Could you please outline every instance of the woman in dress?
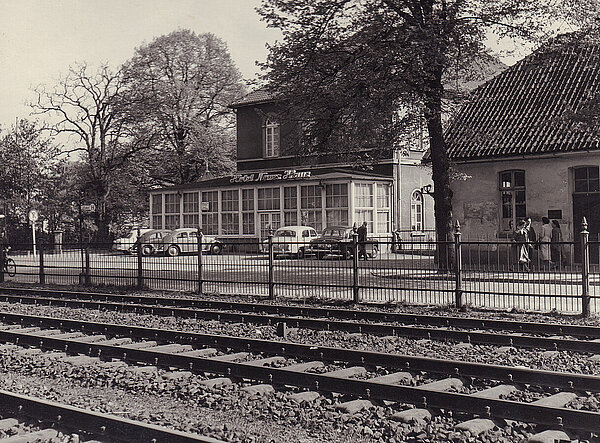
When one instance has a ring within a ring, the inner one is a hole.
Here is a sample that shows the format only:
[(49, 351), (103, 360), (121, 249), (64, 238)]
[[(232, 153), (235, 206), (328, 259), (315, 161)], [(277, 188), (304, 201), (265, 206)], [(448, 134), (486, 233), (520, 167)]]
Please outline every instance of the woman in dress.
[(540, 258), (543, 269), (550, 269), (551, 261), (551, 250), (550, 248), (552, 236), (552, 228), (550, 224), (550, 220), (546, 217), (542, 217), (542, 226), (539, 237), (539, 242)]
[(552, 220), (552, 224), (551, 245), (550, 244), (551, 251), (551, 259), (555, 267), (560, 266), (564, 266), (566, 263), (566, 254), (564, 254), (562, 242), (563, 240), (561, 228), (559, 222), (556, 220)]

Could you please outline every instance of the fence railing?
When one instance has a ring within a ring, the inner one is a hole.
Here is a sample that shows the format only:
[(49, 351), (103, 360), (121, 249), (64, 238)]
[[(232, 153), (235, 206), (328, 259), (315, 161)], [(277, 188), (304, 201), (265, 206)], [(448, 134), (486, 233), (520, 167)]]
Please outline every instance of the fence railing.
[[(219, 293), (261, 295), (273, 299), (277, 297), (332, 299), (360, 302), (374, 302), (428, 304), (545, 311), (578, 312), (586, 315), (598, 311), (600, 283), (600, 240), (590, 240), (585, 222), (578, 242), (557, 242), (550, 244), (528, 245), (530, 260), (527, 264), (520, 261), (519, 245), (512, 241), (464, 241), (457, 223), (452, 240), (445, 241), (380, 238), (359, 242), (357, 236), (336, 241), (270, 237), (264, 242), (250, 241), (227, 244), (205, 242), (201, 234), (158, 248), (149, 248), (137, 243), (131, 254), (112, 249), (112, 245), (56, 245), (52, 248), (39, 247), (35, 252), (13, 244), (9, 256), (17, 266), (14, 277), (5, 272), (0, 273), (0, 280), (44, 284), (112, 286)], [(0, 259), (4, 262), (5, 256), (0, 251)]]

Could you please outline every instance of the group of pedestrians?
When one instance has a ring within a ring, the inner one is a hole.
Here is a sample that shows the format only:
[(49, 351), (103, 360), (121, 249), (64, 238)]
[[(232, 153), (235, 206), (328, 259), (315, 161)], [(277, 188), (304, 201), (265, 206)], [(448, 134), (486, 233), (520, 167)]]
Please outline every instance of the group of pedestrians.
[(538, 237), (532, 225), (531, 218), (521, 219), (518, 223), (513, 238), (516, 243), (516, 259), (520, 270), (529, 271), (532, 269), (532, 263), (536, 262), (535, 257), (537, 254), (541, 269), (545, 270), (549, 270), (566, 265), (566, 254), (564, 250), (562, 231), (559, 223), (556, 219), (551, 222), (548, 217), (542, 217), (542, 226)]

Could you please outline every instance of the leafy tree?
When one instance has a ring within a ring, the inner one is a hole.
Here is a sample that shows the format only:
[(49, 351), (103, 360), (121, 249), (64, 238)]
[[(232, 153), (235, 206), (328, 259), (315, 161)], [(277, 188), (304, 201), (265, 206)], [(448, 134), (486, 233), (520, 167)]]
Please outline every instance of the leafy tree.
[[(409, 106), (419, 106), (422, 110), (428, 132), (434, 187), (436, 231), (439, 239), (450, 239), (452, 216), (452, 192), (450, 188), (449, 160), (446, 152), (442, 123), (444, 97), (448, 96), (448, 75), (467, 71), (487, 53), (484, 43), (490, 32), (520, 38), (537, 38), (543, 36), (547, 25), (561, 16), (567, 17), (568, 11), (560, 1), (551, 5), (535, 0), (263, 0), (259, 12), (268, 25), (282, 30), (283, 39), (271, 46), (264, 77), (271, 91), (284, 97), (287, 103), (284, 113), (288, 119), (302, 122), (304, 140), (311, 140), (303, 149), (332, 150), (338, 146), (344, 149), (390, 149), (403, 131), (411, 118), (392, 118), (397, 110)], [(439, 248), (440, 267), (449, 263), (449, 248)]]
[(46, 192), (46, 183), (51, 174), (53, 169), (60, 161), (58, 157), (59, 149), (40, 133), (40, 129), (36, 123), (21, 118), (10, 129), (0, 136), (0, 191), (3, 207), (0, 212), (5, 213), (7, 217), (7, 226), (12, 229), (21, 224), (26, 224), (28, 211), (34, 208), (39, 209)]
[(125, 81), (129, 106), (128, 113), (133, 121), (141, 123), (156, 136), (153, 151), (145, 154), (143, 159), (148, 174), (159, 184), (179, 184), (199, 180), (207, 174), (218, 175), (231, 171), (234, 156), (233, 115), (228, 106), (244, 92), (241, 76), (230, 57), (224, 42), (211, 34), (196, 34), (188, 30), (178, 30), (137, 48), (134, 57), (124, 66)]
[(38, 100), (33, 106), (35, 113), (48, 116), (53, 123), (45, 128), (54, 136), (68, 136), (73, 147), (65, 148), (64, 153), (72, 155), (83, 163), (79, 185), (78, 199), (85, 199), (87, 203), (95, 203), (97, 209), (96, 220), (98, 227), (98, 240), (105, 243), (109, 238), (109, 226), (114, 216), (114, 209), (111, 196), (117, 189), (117, 179), (124, 165), (134, 156), (152, 144), (152, 133), (140, 122), (133, 123), (131, 117), (127, 112), (129, 106), (123, 94), (123, 77), (121, 71), (114, 71), (104, 65), (93, 73), (84, 63), (70, 68), (68, 73), (55, 87), (48, 89), (41, 87), (37, 88)]

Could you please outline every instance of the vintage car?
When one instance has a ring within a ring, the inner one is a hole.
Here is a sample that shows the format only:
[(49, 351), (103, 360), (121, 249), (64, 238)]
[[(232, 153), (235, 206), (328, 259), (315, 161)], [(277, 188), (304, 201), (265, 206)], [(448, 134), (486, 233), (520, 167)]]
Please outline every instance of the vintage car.
[(128, 235), (124, 237), (116, 239), (113, 244), (113, 249), (117, 251), (122, 252), (126, 254), (135, 252), (136, 244), (138, 237), (138, 233), (140, 236), (152, 230), (148, 228), (135, 228), (130, 231)]
[[(318, 233), (314, 228), (307, 226), (286, 226), (278, 229), (274, 232), (272, 240), (273, 242), (273, 253), (275, 257), (286, 255), (302, 258), (306, 255), (307, 249), (310, 244), (310, 241), (318, 237)], [(263, 250), (266, 246), (266, 252), (268, 252), (268, 239), (265, 244), (263, 241)]]
[[(162, 229), (153, 229), (143, 234), (139, 237), (138, 242), (140, 244), (141, 248), (142, 255), (147, 256), (154, 254), (157, 249), (162, 247), (162, 241), (163, 237), (170, 233), (172, 230)], [(134, 246), (137, 247), (137, 244)]]
[[(177, 256), (183, 253), (197, 253), (198, 249), (198, 232), (196, 228), (178, 228), (163, 237), (160, 246), (159, 244), (154, 252), (157, 254), (162, 253), (172, 257)], [(214, 237), (203, 234), (202, 241), (202, 251), (208, 253), (216, 255), (220, 254), (223, 249), (223, 244)]]
[[(311, 241), (308, 252), (315, 255), (320, 259), (328, 255), (339, 256), (345, 259), (351, 258), (353, 249), (353, 233), (354, 231), (352, 227), (345, 227), (333, 226), (325, 229), (320, 237)], [(374, 239), (367, 239), (365, 247), (368, 256), (374, 258), (378, 255), (379, 249), (378, 241)]]

